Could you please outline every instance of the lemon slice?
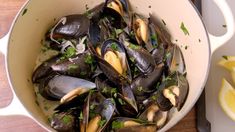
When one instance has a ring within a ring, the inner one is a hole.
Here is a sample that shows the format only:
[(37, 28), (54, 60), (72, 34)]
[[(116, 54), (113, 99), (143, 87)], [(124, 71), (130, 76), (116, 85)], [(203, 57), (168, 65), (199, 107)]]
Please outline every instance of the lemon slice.
[(220, 60), (218, 64), (223, 67), (229, 70), (229, 71), (233, 71), (232, 70), (235, 66), (235, 56), (226, 56), (221, 60)]
[(235, 67), (233, 68), (232, 69), (231, 73), (233, 84), (235, 84)]
[(219, 93), (219, 102), (223, 110), (231, 119), (235, 121), (235, 89), (229, 84), (230, 83), (225, 80), (227, 79), (223, 79), (222, 81), (222, 85)]

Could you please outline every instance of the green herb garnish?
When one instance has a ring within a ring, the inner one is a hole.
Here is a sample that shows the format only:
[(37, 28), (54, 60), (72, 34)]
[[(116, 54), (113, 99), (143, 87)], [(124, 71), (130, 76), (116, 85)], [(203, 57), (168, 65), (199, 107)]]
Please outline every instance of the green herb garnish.
[(189, 33), (183, 22), (182, 22), (180, 27), (182, 31), (183, 31), (185, 35), (189, 35)]
[(94, 60), (94, 58), (89, 54), (85, 56), (85, 63), (89, 64), (93, 64)]
[(106, 119), (102, 119), (104, 120), (99, 121), (98, 125), (101, 127), (108, 121)]
[(76, 49), (72, 47), (71, 47), (67, 48), (67, 49), (65, 53), (64, 52), (61, 58), (62, 60), (68, 58), (72, 57), (72, 56), (76, 55)]
[(87, 72), (83, 71), (82, 72), (81, 70), (80, 75), (83, 76), (87, 75)]
[(71, 123), (72, 119), (72, 117), (68, 115), (65, 115), (62, 119), (63, 123), (67, 124)]
[(129, 44), (129, 47), (134, 50), (140, 49), (140, 46), (138, 46), (133, 44)]
[(113, 42), (111, 45), (111, 49), (115, 51), (119, 50), (118, 49), (118, 48), (117, 44)]
[(47, 120), (50, 124), (52, 120), (52, 118), (50, 117), (48, 117)]
[(118, 35), (122, 33), (124, 31), (121, 29), (115, 29), (116, 36), (117, 35)]
[(116, 88), (112, 88), (111, 90), (111, 94), (113, 94), (117, 93), (117, 89)]
[(125, 105), (125, 102), (120, 98), (118, 98), (118, 102), (122, 105)]
[(23, 10), (22, 16), (23, 16), (27, 13), (28, 9), (27, 8)]
[(157, 36), (155, 35), (151, 35), (151, 39), (154, 41), (157, 41)]
[(124, 127), (124, 123), (119, 121), (113, 121), (112, 124), (112, 129), (119, 129)]
[(96, 105), (95, 104), (91, 104), (90, 106), (90, 110), (94, 110)]
[(140, 86), (136, 89), (140, 92), (142, 92), (143, 91), (143, 87), (141, 86)]
[(76, 64), (71, 64), (69, 65), (68, 66), (68, 70), (74, 70), (78, 68), (79, 66)]
[(222, 56), (225, 60), (228, 60), (228, 56), (224, 56), (226, 55)]
[(81, 120), (83, 120), (83, 114), (81, 110), (79, 118)]
[(133, 57), (128, 58), (132, 61), (131, 62), (135, 63), (133, 62), (135, 62), (135, 58)]
[(155, 95), (150, 98), (153, 100), (157, 100), (157, 95)]

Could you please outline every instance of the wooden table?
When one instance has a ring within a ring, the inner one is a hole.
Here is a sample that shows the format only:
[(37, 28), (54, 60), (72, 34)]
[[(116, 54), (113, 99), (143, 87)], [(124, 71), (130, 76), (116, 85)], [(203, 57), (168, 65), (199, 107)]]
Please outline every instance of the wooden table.
[[(7, 116), (5, 117), (0, 117), (0, 130), (1, 132), (6, 131), (15, 131), (19, 132), (22, 131), (35, 131), (33, 132), (42, 131), (46, 131), (42, 128), (31, 119), (21, 116)], [(0, 0), (0, 38), (1, 38), (7, 33), (14, 18), (16, 14), (19, 10), (26, 0)], [(12, 98), (12, 94), (7, 79), (5, 68), (4, 56), (0, 53), (0, 107), (3, 107), (10, 103)], [(193, 108), (179, 123), (170, 130), (168, 131), (173, 132), (196, 132), (196, 123), (195, 108)]]

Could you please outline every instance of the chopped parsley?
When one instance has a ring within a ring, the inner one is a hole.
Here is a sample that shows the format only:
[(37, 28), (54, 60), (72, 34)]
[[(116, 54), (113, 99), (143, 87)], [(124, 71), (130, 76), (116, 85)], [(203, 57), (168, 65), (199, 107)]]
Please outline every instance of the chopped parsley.
[(83, 120), (83, 112), (81, 110), (79, 118), (81, 120)]
[(93, 64), (94, 60), (94, 58), (89, 54), (85, 56), (85, 63), (89, 64)]
[(23, 16), (27, 13), (28, 9), (27, 8), (23, 10), (22, 16)]
[(108, 121), (105, 119), (101, 120), (100, 120), (98, 124), (100, 127), (104, 126), (104, 124)]
[(124, 123), (120, 121), (113, 121), (112, 124), (112, 129), (119, 129), (124, 127)]
[(65, 53), (64, 52), (61, 58), (62, 59), (70, 58), (71, 57), (75, 55), (76, 55), (76, 49), (72, 47), (71, 47), (67, 48), (67, 49)]
[(107, 87), (103, 87), (102, 92), (103, 93), (108, 93), (108, 88)]
[(141, 86), (137, 87), (137, 90), (140, 92), (144, 91), (143, 90), (143, 88), (144, 87)]
[(154, 41), (157, 41), (157, 35), (151, 35), (151, 39)]
[(150, 98), (153, 100), (157, 100), (157, 95), (154, 95)]
[(224, 56), (226, 55), (222, 56), (225, 60), (228, 60), (228, 56)]
[(90, 106), (90, 110), (94, 110), (96, 105), (95, 104), (91, 104)]
[(113, 42), (111, 45), (111, 49), (115, 51), (119, 50), (118, 49), (118, 48), (117, 44)]
[(83, 76), (87, 75), (87, 72), (83, 71), (82, 72), (81, 70), (80, 75)]
[(118, 35), (122, 33), (124, 31), (121, 29), (115, 29), (116, 36), (117, 35)]
[(51, 117), (47, 117), (49, 118), (47, 119), (50, 124), (52, 120), (52, 118)]
[(62, 119), (62, 120), (64, 124), (68, 124), (71, 123), (72, 119), (72, 117), (68, 115), (65, 115)]
[(117, 89), (116, 88), (112, 88), (111, 90), (111, 94), (113, 94), (117, 93)]
[(68, 66), (68, 70), (74, 70), (80, 67), (76, 64), (71, 64), (69, 65)]
[(133, 57), (128, 58), (132, 61), (131, 62), (135, 63), (133, 62), (135, 62), (135, 58)]
[(165, 55), (166, 59), (167, 59), (171, 58), (172, 54), (169, 52)]
[(140, 49), (140, 46), (134, 45), (135, 44), (130, 44), (129, 47), (134, 50), (139, 49)]
[(125, 102), (120, 98), (118, 98), (118, 102), (122, 105), (125, 105)]
[(188, 30), (184, 24), (183, 22), (182, 22), (180, 27), (182, 31), (183, 31), (185, 35), (189, 35), (189, 31)]

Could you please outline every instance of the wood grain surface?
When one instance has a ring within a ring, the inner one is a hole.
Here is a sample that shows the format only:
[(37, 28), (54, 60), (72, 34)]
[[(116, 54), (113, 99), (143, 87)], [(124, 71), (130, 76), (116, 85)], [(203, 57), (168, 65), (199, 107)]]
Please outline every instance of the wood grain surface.
[[(0, 131), (3, 132), (15, 132), (13, 131), (22, 132), (41, 132), (46, 131), (41, 127), (36, 123), (36, 122), (29, 118), (22, 116), (9, 116), (1, 117), (0, 115)], [(15, 16), (22, 6), (26, 0), (0, 0), (0, 38), (2, 38), (8, 31)], [(11, 102), (12, 96), (11, 90), (7, 79), (5, 68), (4, 55), (0, 54), (0, 107), (2, 107), (6, 106)], [(171, 132), (196, 132), (196, 121), (195, 108), (193, 108), (178, 124), (168, 131)]]

